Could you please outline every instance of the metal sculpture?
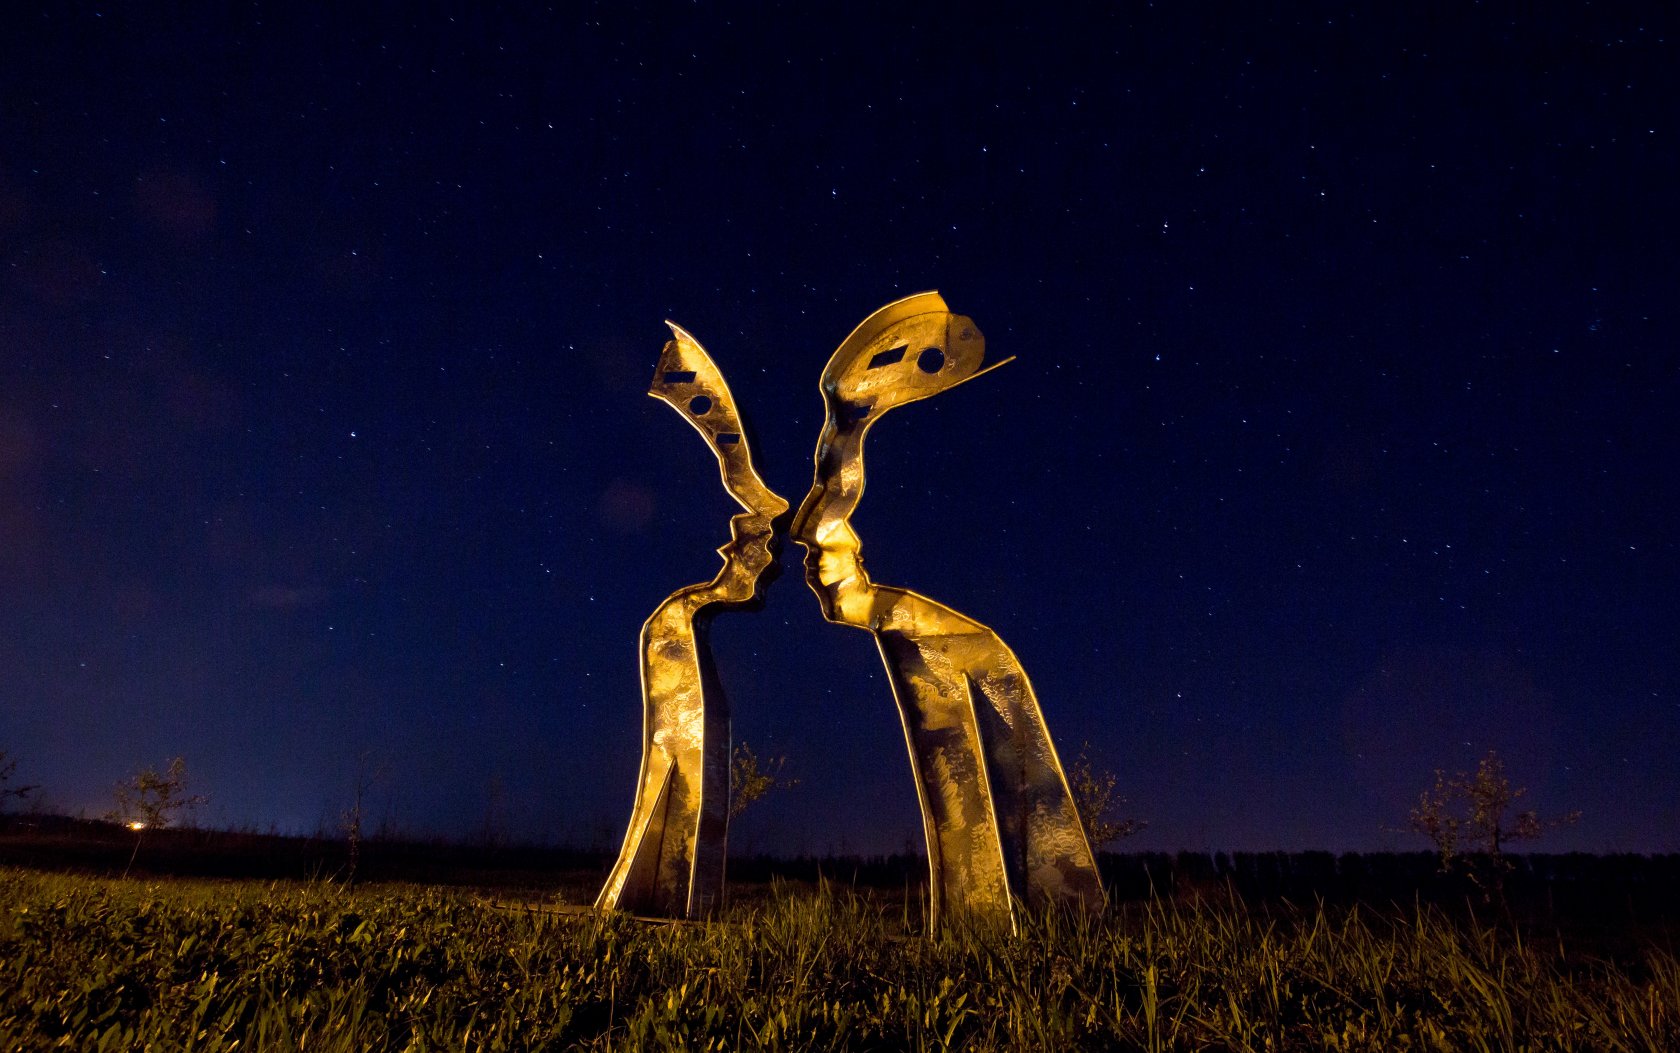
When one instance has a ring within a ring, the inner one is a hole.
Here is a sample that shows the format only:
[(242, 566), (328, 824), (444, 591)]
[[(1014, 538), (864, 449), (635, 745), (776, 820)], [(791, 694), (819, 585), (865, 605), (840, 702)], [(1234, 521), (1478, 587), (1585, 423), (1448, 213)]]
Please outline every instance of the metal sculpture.
[(946, 911), (1013, 924), (1016, 906), (1052, 901), (1099, 905), (1104, 901), (1094, 857), (1030, 683), (1014, 654), (990, 628), (914, 591), (872, 584), (863, 566), (860, 540), (849, 522), (864, 491), (863, 444), (870, 427), (890, 409), (946, 391), (1010, 360), (984, 367), (985, 339), (969, 318), (951, 313), (937, 293), (922, 293), (885, 306), (866, 319), (837, 349), (820, 377), (827, 414), (816, 453), (815, 480), (792, 522), (791, 534), (806, 550), (806, 576), (827, 620), (873, 633), (900, 711), (923, 815), (934, 918)]
[[(969, 318), (951, 313), (937, 293), (924, 293), (884, 306), (859, 325), (830, 358), (820, 382), (827, 413), (816, 454), (815, 480), (792, 522), (791, 534), (806, 550), (806, 577), (828, 621), (865, 629), (875, 637), (900, 712), (924, 821), (934, 919), (952, 913), (1013, 925), (1018, 908), (1052, 901), (1100, 905), (1104, 898), (1091, 849), (1029, 680), (1011, 650), (986, 626), (914, 591), (875, 585), (863, 569), (860, 540), (849, 522), (864, 491), (863, 445), (869, 429), (887, 410), (949, 390), (1010, 360), (985, 365), (985, 340)], [(762, 576), (773, 564), (776, 521), (789, 507), (757, 475), (732, 395), (705, 350), (682, 328), (667, 322), (675, 337), (665, 345), (649, 394), (676, 408), (702, 435), (718, 458), (725, 488), (746, 511), (731, 518), (732, 540), (719, 550), (725, 565), (711, 582), (679, 589), (655, 610), (641, 629), (644, 758), (627, 838), (595, 905), (665, 916), (700, 918), (721, 901), (728, 816), (730, 741), (728, 706), (717, 684), (703, 630), (715, 610), (752, 605)]]
[(641, 679), (644, 703), (643, 756), (634, 807), (623, 846), (595, 906), (688, 919), (704, 916), (721, 902), (728, 817), (730, 726), (727, 704), (713, 674), (704, 628), (712, 612), (753, 604), (761, 575), (773, 564), (774, 521), (790, 507), (786, 500), (768, 489), (756, 472), (734, 400), (718, 369), (700, 344), (676, 324), (667, 322), (674, 336), (664, 347), (648, 394), (672, 406), (699, 431), (718, 459), (725, 489), (745, 510), (731, 518), (731, 541), (718, 550), (725, 564), (712, 581), (682, 588), (666, 599), (644, 623), (641, 634)]

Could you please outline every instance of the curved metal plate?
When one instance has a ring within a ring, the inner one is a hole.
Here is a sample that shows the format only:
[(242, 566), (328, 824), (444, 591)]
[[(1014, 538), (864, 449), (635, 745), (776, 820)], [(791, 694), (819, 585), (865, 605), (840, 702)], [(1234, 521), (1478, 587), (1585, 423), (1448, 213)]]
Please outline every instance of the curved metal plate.
[(773, 564), (774, 522), (790, 505), (766, 486), (755, 469), (738, 410), (721, 373), (700, 344), (676, 324), (667, 322), (675, 337), (665, 345), (648, 394), (675, 408), (704, 438), (718, 459), (724, 487), (746, 511), (731, 517), (731, 541), (718, 550), (725, 563), (713, 581), (681, 588), (665, 600), (646, 621), (641, 632), (641, 679), (644, 702), (643, 759), (634, 808), (623, 846), (595, 905), (653, 915), (694, 918), (705, 915), (721, 902), (728, 815), (730, 731), (727, 703), (717, 686), (703, 632), (705, 619), (716, 610), (751, 605), (762, 574)]
[(1016, 906), (1049, 900), (1101, 905), (1104, 898), (1094, 858), (1030, 682), (1016, 657), (990, 628), (911, 590), (874, 585), (864, 570), (860, 541), (850, 522), (864, 491), (863, 445), (869, 429), (888, 410), (950, 389), (989, 370), (983, 337), (970, 318), (951, 313), (938, 293), (923, 293), (886, 305), (868, 318), (837, 348), (821, 377), (827, 415), (816, 453), (815, 480), (792, 523), (792, 535), (806, 550), (806, 578), (829, 621), (865, 629), (875, 635), (900, 711), (924, 819), (935, 917), (947, 910), (1013, 924)]

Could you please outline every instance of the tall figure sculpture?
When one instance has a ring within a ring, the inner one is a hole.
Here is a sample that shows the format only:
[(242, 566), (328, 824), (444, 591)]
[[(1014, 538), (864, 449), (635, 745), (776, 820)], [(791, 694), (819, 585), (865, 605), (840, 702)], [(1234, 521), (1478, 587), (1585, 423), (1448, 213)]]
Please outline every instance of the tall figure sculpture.
[(868, 630), (875, 636), (900, 711), (923, 815), (935, 918), (948, 911), (1013, 923), (1016, 906), (1050, 901), (1101, 905), (1103, 895), (1093, 855), (1031, 686), (1015, 655), (990, 628), (916, 592), (873, 584), (863, 568), (860, 540), (849, 522), (864, 491), (863, 443), (870, 427), (892, 408), (937, 394), (986, 372), (984, 338), (969, 318), (951, 313), (938, 293), (924, 293), (889, 304), (866, 319), (836, 350), (820, 378), (827, 418), (817, 447), (815, 481), (793, 520), (792, 535), (806, 550), (806, 576), (827, 620)]
[(768, 489), (755, 470), (737, 409), (722, 375), (700, 344), (681, 328), (668, 322), (674, 336), (664, 347), (649, 393), (673, 407), (701, 433), (718, 459), (725, 488), (745, 510), (731, 518), (731, 541), (718, 550), (725, 564), (712, 581), (682, 588), (666, 599), (645, 622), (641, 634), (641, 679), (644, 702), (643, 756), (634, 807), (623, 846), (595, 906), (692, 919), (709, 913), (721, 901), (728, 816), (730, 725), (727, 703), (717, 686), (705, 637), (706, 622), (715, 610), (748, 605), (755, 599), (761, 574), (773, 563), (774, 520), (788, 509), (788, 501)]

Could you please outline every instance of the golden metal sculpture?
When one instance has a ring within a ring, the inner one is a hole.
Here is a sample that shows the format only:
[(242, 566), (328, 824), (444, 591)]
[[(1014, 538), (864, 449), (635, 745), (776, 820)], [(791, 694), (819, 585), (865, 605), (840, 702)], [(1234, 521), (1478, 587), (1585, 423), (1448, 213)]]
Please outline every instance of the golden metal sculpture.
[(718, 369), (698, 342), (676, 324), (667, 322), (675, 337), (665, 345), (649, 393), (675, 408), (705, 439), (719, 460), (724, 487), (746, 511), (731, 517), (731, 541), (718, 550), (725, 564), (711, 582), (684, 587), (667, 598), (644, 623), (641, 634), (641, 678), (644, 702), (643, 758), (633, 813), (621, 852), (596, 902), (596, 907), (687, 918), (703, 917), (721, 902), (728, 817), (730, 726), (727, 704), (717, 686), (704, 633), (705, 623), (716, 610), (751, 605), (762, 573), (773, 563), (774, 520), (788, 509), (788, 501), (768, 489), (756, 472), (734, 400)]
[(863, 567), (860, 540), (849, 522), (864, 491), (863, 444), (869, 428), (888, 410), (950, 389), (1004, 363), (984, 367), (985, 339), (969, 318), (951, 313), (938, 293), (922, 293), (885, 306), (866, 319), (838, 348), (822, 374), (821, 389), (828, 413), (816, 452), (815, 480), (792, 523), (792, 535), (806, 550), (806, 577), (828, 621), (862, 628), (874, 634), (900, 711), (923, 814), (935, 918), (947, 911), (1013, 923), (1017, 906), (1048, 901), (1101, 905), (1103, 896), (1094, 857), (1034, 694), (1019, 660), (987, 626), (912, 591), (872, 584)]

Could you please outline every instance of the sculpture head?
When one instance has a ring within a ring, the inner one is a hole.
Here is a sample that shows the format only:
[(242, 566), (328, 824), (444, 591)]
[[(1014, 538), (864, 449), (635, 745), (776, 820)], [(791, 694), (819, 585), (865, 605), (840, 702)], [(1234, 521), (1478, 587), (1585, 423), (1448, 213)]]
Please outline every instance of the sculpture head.
[(969, 317), (953, 314), (936, 292), (926, 292), (888, 304), (865, 319), (833, 354), (820, 379), (828, 415), (816, 455), (816, 479), (791, 523), (790, 535), (805, 548), (805, 574), (828, 620), (865, 625), (872, 593), (859, 556), (861, 544), (848, 522), (862, 492), (861, 440), (868, 428), (888, 410), (950, 389), (1004, 363), (985, 364), (985, 339)]
[(985, 339), (969, 317), (951, 313), (937, 291), (913, 295), (879, 309), (862, 322), (833, 354), (820, 379), (833, 423), (844, 429), (858, 422), (871, 422), (891, 408), (934, 395), (963, 383), (984, 371)]
[(702, 435), (718, 460), (724, 488), (746, 511), (731, 518), (731, 542), (719, 550), (727, 562), (719, 581), (735, 578), (756, 592), (768, 584), (775, 561), (775, 520), (787, 510), (788, 502), (765, 485), (755, 469), (742, 419), (723, 376), (702, 346), (680, 326), (667, 321), (674, 337), (663, 348), (648, 394), (668, 404)]

